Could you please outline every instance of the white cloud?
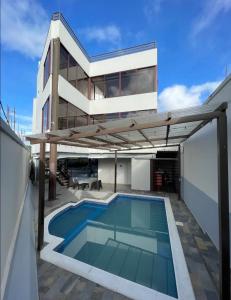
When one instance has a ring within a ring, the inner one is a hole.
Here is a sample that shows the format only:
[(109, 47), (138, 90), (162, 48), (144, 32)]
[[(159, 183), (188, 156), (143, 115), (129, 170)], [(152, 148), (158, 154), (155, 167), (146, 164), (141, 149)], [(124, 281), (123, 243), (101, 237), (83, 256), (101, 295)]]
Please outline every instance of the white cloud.
[(193, 27), (192, 34), (194, 37), (210, 26), (210, 25), (217, 17), (223, 13), (227, 13), (231, 8), (231, 0), (208, 0), (206, 1), (202, 1), (203, 4), (204, 2), (204, 7), (203, 7), (199, 16), (195, 20), (193, 24)]
[[(15, 114), (15, 130), (17, 133), (21, 135), (21, 134), (25, 135), (33, 133), (32, 132), (32, 118), (31, 116), (19, 114)], [(14, 114), (12, 110), (10, 113), (10, 119), (9, 117), (10, 125), (13, 129), (14, 127)]]
[(148, 21), (152, 21), (155, 16), (160, 12), (161, 8), (161, 6), (164, 0), (147, 0), (144, 6), (144, 13)]
[[(32, 122), (32, 117), (30, 116), (18, 114), (16, 114), (15, 117), (18, 121), (19, 120), (26, 122)], [(12, 112), (9, 114), (12, 116), (15, 114)]]
[(109, 26), (102, 27), (98, 27), (96, 26), (84, 28), (79, 30), (80, 34), (85, 36), (86, 39), (90, 41), (105, 42), (111, 43), (111, 44), (115, 45), (119, 45), (121, 41), (121, 32), (119, 27), (115, 25), (107, 25)]
[(41, 56), (44, 43), (48, 29), (49, 23), (49, 19), (46, 12), (39, 2), (35, 0), (2, 0), (1, 19), (1, 42), (6, 49), (17, 51), (23, 54), (32, 58), (39, 57)]
[(23, 135), (27, 135), (32, 134), (32, 124), (26, 124), (16, 123), (16, 132)]
[(158, 103), (159, 111), (170, 111), (176, 109), (184, 108), (194, 106), (200, 105), (215, 89), (220, 83), (220, 81), (215, 81), (213, 82), (207, 82), (203, 84), (199, 85), (195, 85), (190, 87), (183, 85), (174, 85), (166, 88), (161, 92), (159, 96)]

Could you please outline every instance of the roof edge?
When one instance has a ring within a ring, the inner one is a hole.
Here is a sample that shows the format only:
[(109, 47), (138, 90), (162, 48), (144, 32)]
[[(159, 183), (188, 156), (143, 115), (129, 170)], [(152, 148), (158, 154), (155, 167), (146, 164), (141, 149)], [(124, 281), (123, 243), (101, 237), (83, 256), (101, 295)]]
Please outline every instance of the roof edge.
[(106, 53), (100, 54), (93, 56), (89, 56), (86, 50), (83, 46), (70, 26), (66, 20), (60, 12), (56, 12), (52, 14), (51, 20), (54, 21), (61, 21), (69, 33), (76, 43), (88, 60), (90, 62), (95, 62), (103, 60), (121, 56), (149, 50), (157, 48), (156, 46), (156, 42), (154, 41), (147, 43), (134, 46), (127, 48), (122, 49)]

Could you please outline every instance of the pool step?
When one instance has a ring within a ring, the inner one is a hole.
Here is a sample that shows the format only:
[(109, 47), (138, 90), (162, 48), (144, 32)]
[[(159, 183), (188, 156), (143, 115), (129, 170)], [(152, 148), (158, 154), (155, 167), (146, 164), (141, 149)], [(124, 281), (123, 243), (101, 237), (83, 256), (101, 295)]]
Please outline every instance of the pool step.
[(123, 243), (115, 240), (109, 239), (104, 246), (101, 251), (100, 255), (93, 265), (104, 270), (127, 279), (136, 282), (140, 284), (157, 290), (164, 293), (168, 292), (171, 295), (176, 295), (176, 288), (174, 278), (174, 269), (171, 260), (166, 257), (144, 250), (140, 248)]
[(91, 242), (87, 242), (77, 254), (75, 258), (111, 273), (145, 286), (155, 289), (160, 292), (167, 293), (175, 298), (177, 294), (174, 276), (174, 270), (172, 262), (170, 258), (144, 250), (138, 247), (133, 246), (109, 238), (104, 245)]

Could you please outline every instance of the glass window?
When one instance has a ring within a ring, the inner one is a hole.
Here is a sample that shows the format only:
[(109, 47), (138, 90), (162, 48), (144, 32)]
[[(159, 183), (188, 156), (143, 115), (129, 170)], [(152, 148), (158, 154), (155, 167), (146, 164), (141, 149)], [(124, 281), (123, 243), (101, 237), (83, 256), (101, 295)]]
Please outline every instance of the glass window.
[(88, 122), (92, 123), (92, 118), (91, 118), (84, 112), (72, 104), (60, 97), (59, 100), (58, 122), (58, 128), (61, 129), (71, 128), (80, 126), (84, 126), (88, 124)]
[(72, 85), (76, 87), (77, 71), (77, 63), (73, 57), (69, 54), (69, 63), (68, 76), (68, 80)]
[(106, 98), (113, 97), (118, 97), (120, 95), (119, 80), (119, 73), (115, 73), (113, 74), (105, 75), (105, 96)]
[(92, 87), (94, 96), (93, 96), (95, 100), (101, 99), (105, 98), (105, 83), (104, 76), (100, 76), (92, 78)]
[(48, 130), (49, 128), (49, 98), (48, 98), (45, 103), (42, 109), (42, 132), (44, 132)]
[(122, 96), (146, 93), (153, 92), (155, 87), (155, 76), (154, 67), (150, 67), (141, 69), (133, 70), (94, 77), (89, 80), (88, 76), (81, 67), (76, 61), (70, 53), (61, 45), (60, 48), (60, 74), (66, 79), (75, 87), (86, 97), (92, 99), (101, 99)]
[(152, 67), (148, 68), (136, 70), (133, 70), (121, 73), (121, 87), (122, 95), (129, 95), (145, 93), (152, 92), (154, 91), (154, 69), (155, 68)]
[(67, 123), (67, 118), (59, 117), (58, 120), (58, 129), (67, 129), (68, 128)]
[(88, 77), (87, 75), (79, 65), (77, 68), (77, 79), (76, 86), (79, 91), (86, 97), (88, 98)]
[(44, 64), (44, 79), (43, 86), (45, 89), (45, 87), (50, 75), (50, 68), (51, 60), (50, 47), (49, 47), (46, 58)]
[(88, 98), (88, 76), (83, 70), (70, 53), (61, 45), (60, 48), (60, 75), (61, 75), (66, 79), (75, 87), (85, 96)]
[(68, 73), (68, 52), (61, 44), (60, 46), (60, 75), (61, 75), (66, 79), (67, 79)]

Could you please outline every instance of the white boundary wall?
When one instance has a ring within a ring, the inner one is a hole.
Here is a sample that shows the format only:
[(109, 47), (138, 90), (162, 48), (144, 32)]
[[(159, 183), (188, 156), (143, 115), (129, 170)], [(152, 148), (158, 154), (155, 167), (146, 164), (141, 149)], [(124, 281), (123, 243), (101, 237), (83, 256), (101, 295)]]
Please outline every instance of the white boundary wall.
[[(28, 184), (29, 168), (29, 163), (30, 153), (14, 132), (10, 129), (6, 123), (0, 120), (1, 124), (0, 131), (0, 176), (1, 182), (0, 197), (1, 201), (0, 205), (1, 223), (1, 299), (3, 298), (8, 282), (8, 278), (14, 270), (12, 262), (14, 260), (15, 252), (15, 246), (19, 238), (18, 235), (24, 207)], [(22, 276), (22, 271), (17, 275)], [(30, 282), (31, 288), (33, 284)], [(22, 290), (25, 286), (21, 286)], [(28, 283), (24, 283), (28, 286)]]
[[(203, 230), (208, 233), (209, 236), (217, 248), (219, 247), (218, 216), (218, 171), (217, 167), (218, 163), (217, 158), (218, 154), (217, 149), (217, 124), (216, 120), (213, 120), (184, 143), (181, 155), (181, 177), (182, 175), (181, 195), (188, 207), (191, 211)], [(227, 118), (228, 120), (228, 143), (229, 175), (229, 206), (230, 222), (231, 220), (231, 76), (229, 76), (217, 89), (209, 98), (209, 103), (217, 103), (228, 102)]]

